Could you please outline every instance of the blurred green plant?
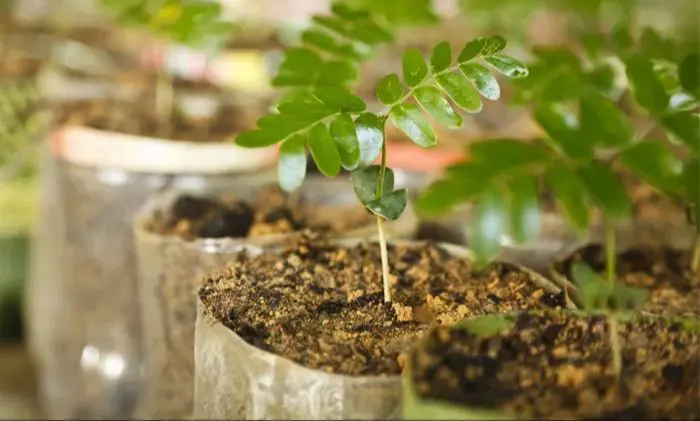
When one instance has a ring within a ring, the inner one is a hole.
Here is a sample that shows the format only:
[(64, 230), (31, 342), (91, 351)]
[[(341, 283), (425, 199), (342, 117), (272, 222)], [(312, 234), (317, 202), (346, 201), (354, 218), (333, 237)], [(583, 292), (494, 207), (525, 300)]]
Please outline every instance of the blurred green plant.
[[(389, 120), (412, 141), (425, 149), (437, 145), (436, 134), (428, 117), (449, 128), (462, 127), (463, 119), (453, 105), (469, 113), (477, 113), (483, 108), (482, 99), (495, 100), (500, 99), (500, 88), (489, 67), (511, 78), (526, 77), (527, 69), (520, 62), (502, 53), (507, 44), (504, 38), (496, 36), (471, 40), (455, 57), (449, 43), (443, 42), (435, 46), (428, 62), (416, 49), (406, 50), (402, 60), (402, 77), (392, 73), (381, 80), (376, 89), (376, 96), (385, 109), (370, 113), (364, 100), (352, 94), (348, 86), (354, 77), (362, 45), (370, 46), (393, 40), (392, 26), (380, 27), (376, 13), (336, 3), (329, 17), (314, 17), (319, 36), (310, 37), (314, 32), (304, 32), (305, 47), (288, 49), (273, 85), (303, 87), (302, 95), (288, 98), (277, 107), (277, 112), (257, 120), (257, 129), (239, 134), (235, 143), (245, 147), (266, 147), (281, 143), (278, 167), (279, 184), (285, 191), (293, 191), (301, 185), (306, 175), (308, 149), (319, 171), (327, 177), (335, 177), (342, 169), (352, 171), (351, 180), (357, 197), (371, 213), (376, 215), (381, 250), (385, 301), (391, 301), (388, 278), (389, 272), (382, 221), (398, 219), (407, 205), (407, 190), (395, 188), (393, 171), (386, 166), (387, 152), (385, 125)], [(316, 51), (324, 51), (332, 60), (325, 59)], [(333, 68), (348, 71), (326, 70), (330, 62)], [(346, 40), (341, 44), (331, 33)], [(371, 165), (380, 157), (380, 165)]]
[[(235, 29), (234, 23), (224, 19), (221, 13), (221, 6), (219, 2), (207, 0), (101, 0), (103, 6), (117, 21), (126, 26), (144, 29), (157, 36), (178, 44), (198, 49), (211, 55), (223, 48)], [(167, 124), (172, 112), (173, 104), (173, 90), (172, 81), (164, 69), (159, 69), (158, 82), (156, 90), (156, 106), (158, 114), (163, 124)]]
[(603, 311), (608, 321), (609, 337), (611, 346), (612, 364), (615, 375), (619, 377), (622, 369), (621, 348), (619, 332), (619, 317), (620, 313), (630, 312), (639, 309), (648, 299), (650, 292), (644, 289), (631, 287), (615, 282), (616, 273), (608, 273), (608, 280), (604, 279), (586, 264), (577, 261), (572, 268), (573, 281), (577, 284), (579, 291), (579, 296), (586, 310), (596, 310)]
[(15, 80), (11, 79), (0, 82), (0, 185), (14, 179), (29, 179), (36, 174), (37, 168), (34, 151), (37, 142), (28, 141), (33, 136), (37, 135), (42, 123), (41, 104), (41, 96), (35, 81), (31, 79), (23, 79)]
[[(531, 242), (537, 237), (540, 227), (539, 203), (541, 187), (546, 186), (554, 195), (557, 203), (573, 227), (582, 232), (589, 227), (592, 206), (604, 215), (609, 272), (614, 274), (614, 228), (618, 222), (631, 217), (631, 201), (617, 171), (620, 166), (665, 193), (683, 199), (697, 221), (698, 207), (698, 156), (700, 149), (700, 117), (698, 113), (698, 55), (692, 54), (683, 56), (675, 51), (672, 41), (663, 39), (652, 31), (645, 31), (640, 41), (635, 41), (622, 27), (610, 39), (602, 38), (602, 46), (609, 42), (623, 68), (623, 76), (628, 82), (626, 89), (647, 118), (665, 129), (670, 142), (647, 138), (647, 132), (635, 134), (628, 119), (616, 104), (611, 89), (614, 78), (612, 69), (591, 72), (570, 50), (554, 49), (537, 51), (538, 60), (528, 65), (533, 75), (520, 83), (516, 83), (533, 108), (533, 117), (547, 135), (533, 143), (515, 139), (495, 139), (476, 142), (469, 149), (470, 161), (447, 167), (444, 177), (428, 188), (418, 201), (418, 209), (425, 214), (441, 214), (462, 203), (473, 202), (477, 203), (477, 215), (470, 223), (470, 244), (480, 262), (488, 262), (501, 251), (501, 236), (508, 236), (519, 244)], [(698, 275), (700, 239), (695, 249), (692, 270)]]

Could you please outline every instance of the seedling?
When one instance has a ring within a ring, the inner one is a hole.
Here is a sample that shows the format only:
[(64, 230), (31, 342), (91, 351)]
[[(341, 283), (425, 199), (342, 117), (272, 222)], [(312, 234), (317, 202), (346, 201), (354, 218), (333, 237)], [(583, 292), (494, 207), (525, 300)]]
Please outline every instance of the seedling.
[[(234, 27), (232, 23), (224, 20), (221, 16), (221, 7), (218, 2), (189, 0), (102, 0), (102, 5), (123, 25), (144, 29), (160, 37), (167, 39), (172, 42), (203, 50), (209, 54), (219, 51), (231, 36)], [(166, 70), (161, 68), (158, 72), (158, 77), (156, 89), (156, 112), (163, 125), (167, 124), (172, 113), (174, 98), (172, 81)]]
[(587, 310), (597, 310), (605, 313), (608, 323), (612, 356), (612, 364), (615, 375), (619, 378), (622, 366), (619, 330), (619, 318), (622, 313), (638, 310), (647, 300), (650, 293), (646, 290), (627, 286), (614, 282), (615, 274), (608, 273), (607, 281), (602, 278), (586, 264), (578, 262), (574, 264), (572, 271), (574, 280), (578, 287), (581, 300)]
[[(639, 105), (674, 138), (681, 153), (675, 154), (667, 142), (645, 138), (647, 133), (635, 135), (627, 118), (614, 103), (614, 84), (601, 83), (601, 75), (613, 70), (589, 71), (574, 54), (561, 50), (539, 51), (539, 60), (532, 65), (535, 83), (530, 78), (523, 80), (522, 92), (534, 106), (533, 116), (547, 136), (536, 142), (506, 139), (497, 139), (474, 143), (470, 149), (471, 161), (449, 167), (444, 177), (428, 189), (417, 204), (424, 213), (442, 213), (463, 202), (478, 203), (478, 213), (471, 223), (470, 245), (481, 261), (487, 261), (499, 254), (502, 236), (507, 235), (520, 244), (531, 242), (539, 232), (538, 188), (547, 185), (572, 226), (580, 231), (587, 229), (590, 221), (590, 209), (593, 204), (604, 217), (604, 224), (608, 279), (615, 279), (615, 225), (631, 216), (631, 201), (616, 171), (618, 163), (627, 168), (631, 173), (663, 191), (684, 197), (691, 207), (696, 203), (699, 192), (697, 167), (700, 136), (697, 129), (700, 117), (696, 114), (698, 83), (690, 71), (697, 68), (697, 56), (684, 60), (680, 67), (670, 54), (663, 61), (666, 86), (646, 52), (658, 58), (661, 52), (650, 47), (655, 33), (647, 31), (641, 49), (620, 41), (624, 33), (619, 29), (615, 34), (621, 47), (619, 51), (634, 98)], [(548, 75), (547, 68), (554, 68), (558, 73)], [(578, 115), (572, 111), (574, 101), (578, 109)], [(655, 44), (668, 45), (671, 41), (665, 40)], [(686, 156), (686, 165), (679, 156)]]
[[(240, 134), (235, 141), (243, 147), (265, 147), (281, 143), (278, 167), (279, 184), (286, 191), (292, 192), (301, 185), (306, 175), (308, 149), (320, 172), (328, 177), (335, 177), (342, 169), (352, 172), (351, 179), (356, 195), (368, 211), (376, 215), (378, 235), (381, 251), (384, 300), (390, 302), (389, 269), (383, 223), (400, 217), (407, 204), (407, 190), (395, 188), (393, 171), (387, 167), (386, 122), (390, 121), (412, 141), (423, 148), (431, 148), (437, 144), (436, 134), (426, 115), (448, 128), (460, 128), (464, 122), (462, 116), (453, 108), (453, 104), (469, 113), (478, 113), (483, 107), (481, 96), (491, 101), (500, 99), (500, 89), (496, 79), (480, 61), (508, 77), (517, 78), (527, 76), (527, 68), (512, 57), (502, 54), (507, 41), (499, 36), (480, 38), (470, 41), (455, 58), (449, 43), (443, 42), (434, 47), (428, 64), (417, 49), (408, 50), (402, 58), (403, 80), (396, 74), (386, 75), (376, 87), (376, 96), (384, 106), (380, 112), (369, 112), (364, 100), (352, 94), (346, 87), (347, 77), (339, 78), (327, 69), (331, 62), (338, 68), (354, 69), (354, 54), (344, 55), (339, 52), (371, 50), (373, 45), (392, 36), (389, 28), (383, 28), (369, 12), (335, 5), (333, 18), (315, 17), (314, 22), (323, 23), (323, 36), (303, 47), (287, 51), (287, 56), (273, 82), (279, 85), (296, 85), (304, 88), (301, 96), (290, 98), (279, 106), (276, 112), (257, 121), (257, 129)], [(380, 165), (372, 165), (379, 157)]]

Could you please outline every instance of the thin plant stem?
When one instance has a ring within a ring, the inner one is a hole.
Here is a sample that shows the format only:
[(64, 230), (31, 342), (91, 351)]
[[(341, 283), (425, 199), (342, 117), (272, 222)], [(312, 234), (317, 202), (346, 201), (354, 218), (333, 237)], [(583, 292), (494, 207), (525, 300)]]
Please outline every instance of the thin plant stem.
[(606, 221), (604, 226), (605, 234), (605, 243), (606, 265), (606, 269), (607, 279), (610, 284), (614, 284), (616, 276), (616, 258), (615, 233), (614, 225), (610, 221)]
[(621, 351), (621, 347), (619, 333), (619, 324), (617, 314), (615, 311), (609, 313), (607, 317), (608, 321), (609, 330), (611, 347), (612, 351), (612, 360), (613, 368), (616, 378), (619, 378), (622, 368)]
[(377, 215), (377, 224), (380, 247), (381, 260), (382, 268), (382, 273), (384, 296), (384, 302), (391, 302), (391, 294), (389, 280), (389, 272), (388, 257), (386, 241), (384, 234), (383, 226), (383, 218)]
[[(611, 286), (614, 284), (616, 276), (616, 263), (615, 232), (614, 225), (609, 221), (605, 221), (605, 244), (606, 264), (607, 280)], [(621, 372), (621, 348), (620, 344), (618, 320), (616, 310), (612, 310), (607, 315), (609, 329), (613, 369), (617, 379)]]
[[(391, 294), (389, 280), (389, 271), (387, 247), (383, 227), (383, 217), (377, 214), (377, 227), (380, 246), (380, 250), (382, 269), (382, 277), (384, 293), (384, 302), (391, 302)], [(387, 152), (386, 141), (384, 140), (382, 144), (380, 168), (375, 195), (377, 199), (381, 198), (386, 168), (386, 158)]]

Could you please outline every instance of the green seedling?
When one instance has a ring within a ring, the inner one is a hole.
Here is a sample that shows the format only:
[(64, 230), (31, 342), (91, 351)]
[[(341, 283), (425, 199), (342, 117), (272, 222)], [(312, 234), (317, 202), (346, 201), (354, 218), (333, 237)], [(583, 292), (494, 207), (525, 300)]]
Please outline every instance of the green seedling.
[[(377, 112), (368, 111), (365, 101), (351, 93), (347, 87), (348, 77), (338, 78), (335, 72), (326, 70), (331, 62), (333, 68), (355, 68), (357, 57), (352, 51), (365, 51), (393, 36), (389, 29), (380, 27), (369, 12), (336, 5), (332, 17), (315, 17), (314, 22), (323, 26), (324, 42), (320, 36), (312, 42), (307, 35), (304, 47), (287, 50), (286, 57), (273, 81), (278, 86), (302, 86), (301, 95), (287, 98), (274, 113), (257, 120), (257, 129), (240, 134), (235, 142), (245, 147), (266, 147), (280, 143), (278, 170), (279, 184), (286, 191), (293, 191), (302, 184), (306, 174), (307, 149), (322, 174), (332, 178), (344, 170), (352, 172), (351, 179), (356, 195), (368, 211), (376, 215), (378, 235), (381, 251), (385, 302), (390, 300), (389, 271), (383, 222), (400, 218), (407, 204), (407, 190), (395, 188), (393, 171), (387, 167), (387, 149), (384, 126), (390, 121), (412, 141), (423, 148), (431, 148), (437, 144), (436, 134), (428, 117), (449, 128), (460, 128), (464, 119), (455, 107), (470, 113), (478, 113), (483, 108), (482, 97), (494, 101), (500, 99), (500, 87), (490, 68), (510, 78), (527, 76), (527, 68), (512, 57), (502, 54), (507, 41), (499, 36), (480, 38), (468, 42), (458, 54), (453, 55), (450, 43), (443, 42), (434, 47), (428, 63), (419, 51), (412, 49), (404, 53), (402, 61), (402, 77), (393, 73), (380, 80), (375, 95), (384, 108)], [(380, 164), (372, 165), (379, 158)]]
[[(588, 229), (594, 205), (603, 216), (607, 261), (614, 261), (616, 224), (631, 217), (632, 203), (617, 171), (621, 166), (663, 192), (684, 198), (697, 216), (698, 186), (698, 151), (700, 147), (700, 117), (697, 113), (697, 78), (693, 79), (691, 70), (697, 67), (697, 56), (681, 59), (682, 55), (676, 53), (661, 57), (660, 47), (655, 50), (650, 45), (673, 45), (670, 40), (662, 40), (652, 31), (646, 31), (640, 48), (617, 40), (622, 46), (618, 53), (630, 86), (629, 93), (654, 123), (664, 128), (674, 143), (647, 138), (647, 131), (636, 135), (628, 119), (614, 101), (621, 95), (614, 92), (614, 71), (602, 66), (600, 71), (567, 50), (553, 49), (537, 52), (538, 59), (528, 67), (538, 70), (533, 80), (516, 81), (523, 97), (528, 99), (533, 107), (533, 116), (547, 136), (534, 142), (524, 142), (518, 139), (497, 139), (475, 142), (469, 149), (470, 161), (449, 167), (443, 178), (427, 189), (418, 202), (418, 209), (426, 214), (441, 214), (464, 202), (476, 202), (478, 213), (471, 223), (470, 244), (480, 261), (488, 262), (500, 252), (503, 236), (509, 236), (519, 245), (535, 240), (540, 228), (539, 205), (540, 189), (548, 187), (570, 224), (581, 233)], [(613, 37), (624, 38), (619, 28)], [(614, 265), (610, 265), (609, 275), (614, 274)], [(699, 256), (693, 266), (696, 275)], [(552, 67), (557, 73), (546, 73)], [(656, 44), (649, 40), (659, 38)], [(611, 77), (600, 78), (601, 73)]]
[[(144, 29), (158, 36), (178, 44), (202, 50), (210, 55), (220, 50), (231, 36), (234, 29), (233, 23), (223, 19), (221, 15), (221, 7), (219, 2), (190, 0), (101, 0), (103, 7), (111, 13), (117, 21), (124, 25)], [(166, 70), (159, 69), (156, 91), (156, 112), (163, 125), (167, 124), (172, 113), (174, 100), (173, 83)]]
[(587, 265), (577, 261), (572, 268), (573, 280), (578, 286), (581, 300), (587, 310), (601, 311), (605, 313), (608, 323), (612, 356), (612, 364), (615, 375), (619, 378), (622, 369), (621, 350), (619, 331), (619, 314), (639, 309), (647, 300), (650, 293), (646, 290), (627, 286), (614, 282), (614, 272), (611, 277), (609, 270), (607, 281), (601, 277)]

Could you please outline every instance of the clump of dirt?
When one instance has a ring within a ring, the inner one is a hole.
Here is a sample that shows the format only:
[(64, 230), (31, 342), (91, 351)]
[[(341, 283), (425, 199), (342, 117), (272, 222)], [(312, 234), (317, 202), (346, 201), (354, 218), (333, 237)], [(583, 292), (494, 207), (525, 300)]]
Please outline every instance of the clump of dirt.
[(621, 330), (623, 371), (618, 381), (613, 374), (607, 324), (604, 317), (579, 317), (566, 312), (538, 312), (518, 314), (511, 327), (491, 336), (478, 336), (462, 328), (439, 327), (432, 331), (425, 343), (412, 355), (411, 362), (414, 389), (419, 397), (462, 405), (503, 411), (507, 415), (530, 419), (697, 419), (700, 415), (700, 335), (683, 329), (678, 325), (656, 318), (642, 319), (635, 323), (623, 324)]
[(224, 196), (219, 198), (196, 197), (189, 195), (183, 195), (176, 200), (168, 211), (156, 213), (146, 226), (147, 230), (163, 235), (176, 235), (191, 241), (197, 238), (253, 238), (267, 235), (288, 233), (308, 228), (321, 232), (342, 232), (371, 224), (373, 218), (360, 206), (333, 206), (321, 204), (309, 204), (285, 193), (276, 186), (270, 186), (262, 189), (254, 201), (250, 202)]
[[(639, 246), (618, 254), (616, 267), (617, 271), (618, 281), (630, 286), (641, 287), (650, 290), (650, 298), (640, 311), (663, 315), (700, 315), (700, 284), (692, 282), (692, 273), (690, 268), (691, 256), (691, 250), (673, 250), (661, 247), (656, 248)], [(591, 244), (580, 249), (568, 258), (554, 265), (554, 269), (572, 281), (572, 269), (575, 262), (582, 261), (586, 263), (599, 273), (604, 275), (606, 263), (604, 246), (598, 244)]]
[(449, 324), (471, 315), (563, 306), (563, 294), (551, 293), (533, 283), (533, 275), (509, 264), (495, 262), (481, 271), (465, 258), (454, 257), (441, 247), (427, 243), (388, 246), (392, 303), (383, 302), (380, 255), (379, 246), (375, 243), (352, 246), (332, 245), (312, 236), (305, 236), (279, 252), (254, 256), (241, 252), (226, 271), (208, 277), (198, 294), (211, 315), (252, 345), (297, 362), (309, 368), (346, 375), (392, 375), (401, 373), (401, 355), (408, 344), (433, 324)]

